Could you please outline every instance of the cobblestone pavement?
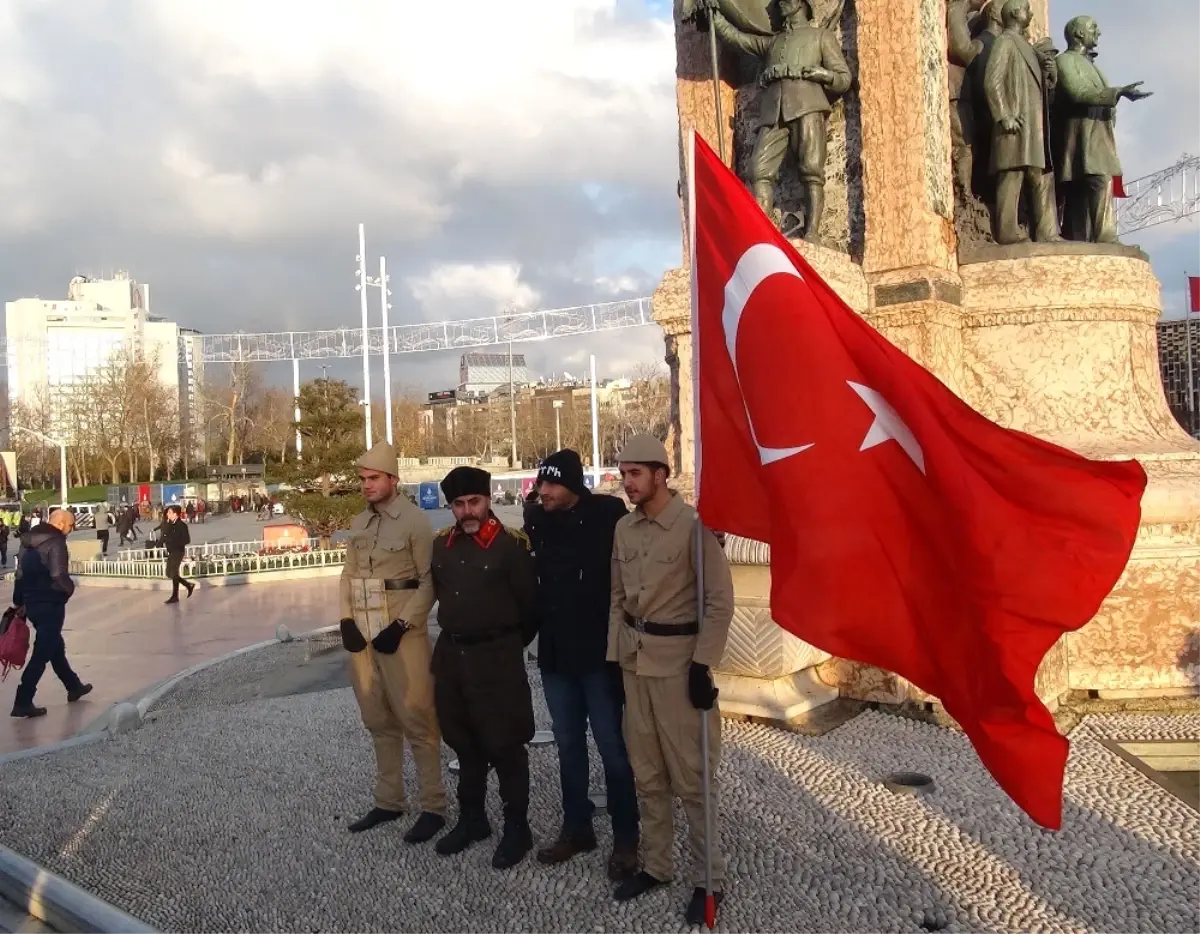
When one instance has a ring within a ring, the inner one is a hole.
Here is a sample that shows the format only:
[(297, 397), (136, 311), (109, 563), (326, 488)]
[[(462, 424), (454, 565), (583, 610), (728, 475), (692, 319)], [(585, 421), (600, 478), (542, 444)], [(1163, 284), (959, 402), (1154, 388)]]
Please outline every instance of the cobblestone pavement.
[[(267, 657), (294, 666), (298, 648), (284, 645), (232, 661), (208, 673), (140, 731), (112, 741), (3, 766), (2, 842), (162, 930), (435, 931), (491, 930), (666, 931), (683, 929), (680, 910), (690, 890), (682, 880), (626, 905), (615, 904), (603, 872), (609, 834), (600, 818), (601, 849), (552, 869), (529, 859), (504, 874), (489, 868), (495, 838), (456, 857), (438, 858), (430, 846), (408, 847), (400, 839), (408, 820), (352, 837), (345, 824), (370, 805), (372, 754), (349, 689), (249, 700), (247, 684), (268, 673)], [(1200, 883), (1200, 815), (1104, 749), (1096, 739), (1194, 738), (1200, 731), (1200, 717), (1109, 716), (1088, 718), (1073, 734), (1064, 829), (1055, 834), (1035, 828), (998, 790), (960, 734), (885, 714), (868, 712), (819, 739), (758, 726), (725, 722), (720, 836), (731, 868), (719, 928), (732, 931), (1196, 931), (1200, 920), (1195, 894)], [(531, 749), (533, 826), (540, 843), (553, 838), (559, 821), (557, 762), (553, 746)], [(939, 787), (928, 797), (893, 796), (878, 783), (885, 774), (905, 768), (929, 773)], [(539, 686), (535, 685), (539, 726), (549, 725)], [(498, 828), (500, 807), (493, 786), (489, 812)]]

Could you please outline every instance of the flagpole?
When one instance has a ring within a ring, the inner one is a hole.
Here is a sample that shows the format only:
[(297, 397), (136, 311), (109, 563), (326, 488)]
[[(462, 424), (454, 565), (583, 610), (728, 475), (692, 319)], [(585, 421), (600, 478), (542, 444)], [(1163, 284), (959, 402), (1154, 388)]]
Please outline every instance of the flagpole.
[(1197, 428), (1195, 414), (1195, 397), (1192, 364), (1192, 349), (1190, 337), (1192, 311), (1191, 302), (1191, 279), (1185, 271), (1185, 315), (1184, 320), (1187, 386), (1187, 406), (1189, 426), (1189, 434), (1195, 437), (1197, 433)]
[[(710, 60), (715, 110), (717, 143), (718, 152), (722, 161), (725, 162), (725, 131), (719, 73), (719, 57), (715, 23), (715, 15), (717, 11), (711, 10), (708, 16), (708, 25)], [(694, 157), (694, 143), (689, 154)], [(689, 199), (694, 203), (694, 199), (689, 195)], [(693, 341), (696, 334), (693, 330)], [(694, 221), (692, 226), (694, 231)]]
[[(700, 392), (700, 342), (696, 249), (695, 149), (696, 130), (692, 127), (689, 134), (687, 170), (692, 348), (691, 377), (693, 412), (693, 491), (698, 513), (700, 491), (701, 453)], [(700, 719), (704, 832), (705, 882), (705, 925), (710, 930), (714, 929), (716, 909), (712, 869), (712, 847), (713, 825), (709, 733), (712, 710), (702, 710)], [(693, 538), (698, 628), (703, 626), (705, 607), (704, 542), (705, 526), (697, 514)], [(716, 69), (715, 34), (710, 17), (710, 36), (714, 70), (714, 90), (717, 96), (718, 124), (721, 111)], [(717, 137), (723, 138), (719, 124)]]

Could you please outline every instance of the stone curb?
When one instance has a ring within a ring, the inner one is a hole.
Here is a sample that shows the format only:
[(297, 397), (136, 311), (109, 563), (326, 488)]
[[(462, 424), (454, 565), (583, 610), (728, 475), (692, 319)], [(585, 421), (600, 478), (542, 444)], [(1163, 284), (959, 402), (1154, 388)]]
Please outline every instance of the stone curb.
[[(271, 584), (337, 576), (342, 574), (342, 565), (321, 567), (280, 569), (261, 572), (233, 574), (200, 578), (184, 578), (203, 588)], [(164, 578), (143, 578), (80, 574), (72, 576), (77, 585), (82, 587), (165, 591), (171, 589), (171, 582)]]
[(67, 932), (95, 932), (99, 934), (140, 934), (156, 930), (142, 922), (7, 848), (0, 845), (0, 894), (35, 918), (58, 931)]

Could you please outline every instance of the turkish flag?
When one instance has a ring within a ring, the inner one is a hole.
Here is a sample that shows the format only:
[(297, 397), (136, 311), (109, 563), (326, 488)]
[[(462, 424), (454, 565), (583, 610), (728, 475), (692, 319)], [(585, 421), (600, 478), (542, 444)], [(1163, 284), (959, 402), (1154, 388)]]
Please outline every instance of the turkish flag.
[(1200, 313), (1200, 277), (1190, 275), (1187, 277), (1188, 283), (1189, 305), (1189, 313)]
[(837, 656), (889, 669), (937, 697), (964, 730), (997, 783), (1038, 823), (1055, 829), (1061, 825), (1062, 782), (1069, 745), (1033, 689), (1040, 661), (1059, 638), (1091, 619), (1127, 564), (1137, 533), (1146, 475), (1136, 461), (1098, 462), (987, 420), (853, 312), (776, 230), (733, 174), (701, 139), (693, 137), (693, 306), (699, 417), (698, 509), (705, 525), (771, 544), (772, 616), (796, 636)]
[(1113, 177), (1113, 198), (1123, 199), (1128, 197), (1127, 193), (1124, 187), (1122, 176), (1118, 175)]

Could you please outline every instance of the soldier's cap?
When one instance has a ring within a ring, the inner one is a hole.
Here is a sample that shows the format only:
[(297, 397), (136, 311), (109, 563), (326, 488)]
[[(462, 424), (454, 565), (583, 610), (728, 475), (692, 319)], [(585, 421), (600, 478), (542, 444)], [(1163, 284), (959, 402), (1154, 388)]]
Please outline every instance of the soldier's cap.
[(451, 470), (441, 482), (441, 489), (448, 503), (462, 497), (476, 495), (491, 498), (491, 474), (487, 471), (476, 467), (466, 466), (458, 466)]
[(356, 461), (355, 466), (362, 469), (385, 473), (394, 477), (398, 476), (398, 460), (396, 452), (393, 446), (385, 442), (380, 442), (374, 446)]
[(666, 467), (669, 475), (669, 458), (664, 444), (656, 438), (648, 434), (636, 434), (629, 438), (617, 458), (618, 463), (636, 463), (658, 465)]

